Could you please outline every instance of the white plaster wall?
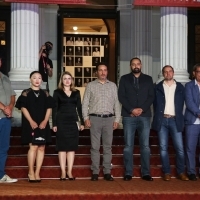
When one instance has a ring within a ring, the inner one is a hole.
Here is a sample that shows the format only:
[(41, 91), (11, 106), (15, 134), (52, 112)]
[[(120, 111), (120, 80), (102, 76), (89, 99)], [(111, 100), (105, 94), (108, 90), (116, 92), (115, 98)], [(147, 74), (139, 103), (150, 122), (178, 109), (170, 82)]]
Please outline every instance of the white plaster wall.
[[(119, 78), (123, 75), (129, 73), (130, 73), (130, 71), (129, 62), (132, 57), (136, 56), (135, 47), (136, 43), (135, 39), (135, 35), (136, 31), (134, 27), (134, 18), (135, 14), (134, 13), (137, 8), (138, 7), (129, 6), (132, 4), (132, 0), (122, 0), (118, 1), (119, 6), (118, 9), (120, 12), (120, 47), (119, 68), (118, 70), (119, 74)], [(151, 40), (150, 45), (151, 43), (151, 55), (148, 55), (152, 57), (152, 58), (148, 60), (152, 60), (152, 68), (148, 70), (148, 74), (152, 76), (154, 82), (158, 81), (158, 76), (160, 72), (161, 67), (160, 66), (160, 8), (158, 7), (154, 7), (151, 11), (152, 18), (151, 23)], [(128, 6), (123, 6), (126, 4)]]
[(159, 77), (158, 77), (160, 73), (161, 66), (160, 61), (160, 54), (161, 56), (160, 49), (161, 51), (160, 44), (160, 8), (158, 7), (153, 7), (152, 10), (152, 77), (154, 82), (156, 82), (157, 81)]
[(53, 76), (51, 77), (49, 77), (49, 81), (50, 95), (53, 96), (53, 92), (57, 87), (57, 60), (52, 60), (53, 64)]
[(57, 67), (61, 67), (59, 66), (57, 66), (57, 12), (59, 7), (56, 5), (40, 5), (40, 10), (39, 15), (40, 13), (39, 22), (39, 44), (40, 48), (46, 41), (49, 41), (53, 43), (53, 48), (52, 52), (49, 56), (53, 63), (53, 76), (51, 77), (49, 77), (49, 82), (50, 94), (53, 95), (53, 91), (57, 88)]

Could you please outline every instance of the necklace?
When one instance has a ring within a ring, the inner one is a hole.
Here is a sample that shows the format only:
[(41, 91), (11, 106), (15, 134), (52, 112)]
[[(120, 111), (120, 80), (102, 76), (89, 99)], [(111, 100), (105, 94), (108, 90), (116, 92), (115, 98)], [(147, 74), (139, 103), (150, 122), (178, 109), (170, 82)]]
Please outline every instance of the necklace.
[(33, 91), (36, 97), (39, 97), (40, 94), (39, 91)]

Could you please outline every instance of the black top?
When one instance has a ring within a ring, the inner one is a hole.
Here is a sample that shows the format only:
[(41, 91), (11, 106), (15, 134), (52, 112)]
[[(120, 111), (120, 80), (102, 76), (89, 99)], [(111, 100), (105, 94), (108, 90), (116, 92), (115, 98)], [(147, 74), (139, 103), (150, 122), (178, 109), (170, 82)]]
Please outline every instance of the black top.
[[(40, 89), (39, 91), (35, 91), (30, 88), (25, 90), (24, 90), (17, 100), (15, 107), (17, 107), (19, 110), (23, 107), (27, 109), (31, 117), (38, 125), (39, 126), (40, 124), (44, 119), (48, 108), (52, 108), (54, 105), (53, 97), (49, 96), (49, 93)], [(29, 122), (26, 118), (22, 112), (22, 144), (28, 144), (32, 142), (32, 136), (33, 130)], [(44, 130), (45, 132), (46, 137), (46, 141), (47, 143), (51, 142), (51, 135), (49, 123), (48, 122)]]
[(54, 98), (56, 103), (56, 107), (54, 108), (52, 113), (53, 119), (53, 126), (57, 126), (57, 122), (61, 119), (62, 121), (64, 116), (64, 120), (69, 122), (74, 122), (78, 121), (78, 117), (80, 118), (82, 126), (84, 123), (82, 115), (81, 99), (80, 92), (79, 90), (73, 91), (72, 92), (69, 98), (63, 90), (58, 89), (54, 91), (53, 98)]
[(138, 84), (135, 84), (134, 81), (133, 73), (128, 73), (130, 74), (123, 75), (120, 80), (118, 94), (119, 100), (122, 105), (122, 116), (125, 117), (129, 117), (131, 112), (134, 108), (141, 108), (144, 112), (140, 115), (143, 117), (151, 117), (151, 113), (150, 106), (152, 105), (154, 98), (154, 87), (152, 77), (142, 73), (140, 75), (138, 78)]
[(39, 72), (41, 73), (43, 82), (48, 82), (48, 72), (46, 66), (48, 63), (50, 66), (50, 68), (53, 68), (53, 65), (52, 60), (47, 57), (45, 57), (41, 55), (39, 62)]

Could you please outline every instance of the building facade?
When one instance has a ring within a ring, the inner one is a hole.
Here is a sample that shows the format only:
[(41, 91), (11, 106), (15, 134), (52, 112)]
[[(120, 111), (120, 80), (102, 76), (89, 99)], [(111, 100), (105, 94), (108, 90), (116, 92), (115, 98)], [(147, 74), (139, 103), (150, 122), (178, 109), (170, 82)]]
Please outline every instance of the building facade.
[[(189, 8), (186, 6), (162, 6), (134, 5), (134, 0), (98, 0), (90, 1), (86, 0), (52, 1), (39, 1), (8, 0), (0, 1), (0, 52), (5, 59), (3, 70), (7, 73), (18, 96), (23, 89), (29, 87), (29, 75), (31, 71), (38, 69), (38, 53), (41, 46), (47, 41), (53, 42), (53, 49), (50, 57), (53, 62), (53, 77), (49, 78), (50, 91), (51, 95), (56, 86), (60, 75), (63, 70), (69, 70), (75, 78), (75, 82), (82, 94), (87, 83), (95, 78), (95, 62), (102, 61), (109, 63), (109, 79), (117, 83), (122, 75), (130, 72), (129, 60), (133, 57), (139, 57), (142, 61), (143, 67), (142, 71), (147, 74), (153, 77), (154, 82), (162, 81), (161, 71), (162, 67), (168, 64), (174, 67), (175, 71), (175, 79), (183, 83), (188, 82), (192, 67), (196, 62), (200, 62), (200, 20), (198, 6), (194, 8)], [(21, 118), (21, 114), (15, 110), (14, 117), (13, 126), (19, 126)], [(79, 28), (76, 30), (72, 29), (75, 27)]]

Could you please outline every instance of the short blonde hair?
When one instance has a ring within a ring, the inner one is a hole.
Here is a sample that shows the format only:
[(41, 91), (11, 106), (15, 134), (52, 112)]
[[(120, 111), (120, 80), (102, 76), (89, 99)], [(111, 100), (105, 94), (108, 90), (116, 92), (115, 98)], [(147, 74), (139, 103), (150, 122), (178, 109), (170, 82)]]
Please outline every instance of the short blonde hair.
[(70, 72), (66, 71), (64, 71), (61, 75), (58, 86), (58, 89), (63, 90), (64, 88), (63, 81), (63, 77), (64, 75), (68, 75), (71, 76), (71, 81), (70, 90), (72, 91), (76, 91), (74, 82), (74, 78), (72, 76)]

